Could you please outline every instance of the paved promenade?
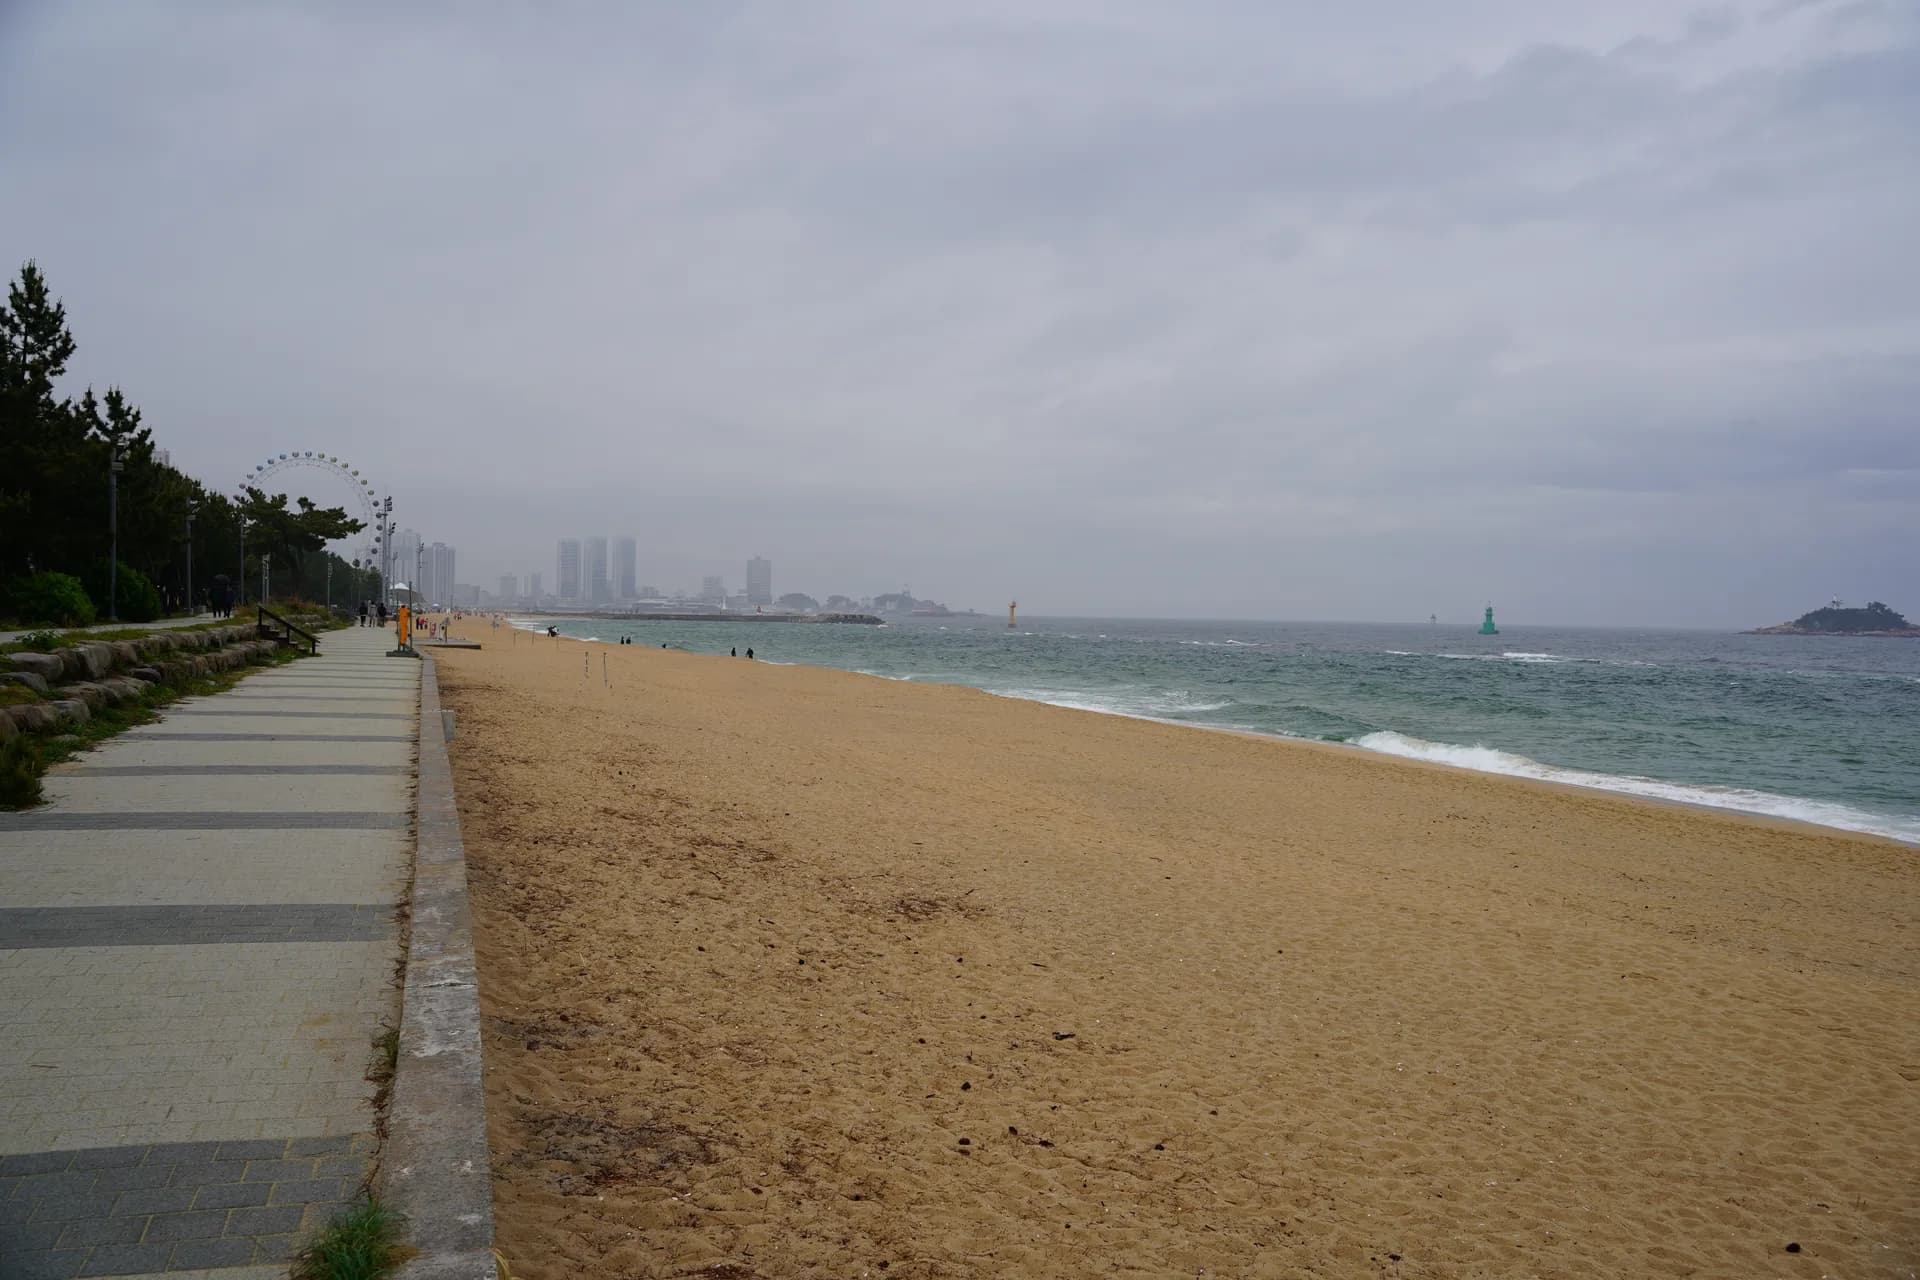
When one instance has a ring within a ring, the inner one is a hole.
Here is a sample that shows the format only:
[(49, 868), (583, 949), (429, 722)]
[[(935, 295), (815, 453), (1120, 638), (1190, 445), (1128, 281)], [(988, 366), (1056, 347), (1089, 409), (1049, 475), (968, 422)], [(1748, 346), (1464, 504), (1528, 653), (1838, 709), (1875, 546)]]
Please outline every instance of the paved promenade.
[(286, 1275), (284, 1261), (300, 1237), (359, 1191), (373, 1147), (372, 1039), (399, 1019), (397, 906), (410, 868), (419, 663), (385, 657), (393, 632), (355, 628), (322, 634), (321, 656), (252, 675), (231, 692), (187, 702), (48, 775), (49, 806), (0, 818), (0, 1276), (8, 1280), (103, 1275), (203, 1276), (227, 1280)]

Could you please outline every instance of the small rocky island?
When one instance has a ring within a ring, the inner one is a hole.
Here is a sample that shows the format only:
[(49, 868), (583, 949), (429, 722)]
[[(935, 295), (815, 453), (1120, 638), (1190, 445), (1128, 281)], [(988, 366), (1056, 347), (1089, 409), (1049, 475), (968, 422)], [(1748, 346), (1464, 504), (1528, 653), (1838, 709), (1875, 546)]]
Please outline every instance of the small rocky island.
[(1871, 602), (1863, 607), (1849, 607), (1836, 600), (1828, 606), (1805, 614), (1792, 622), (1756, 629), (1745, 634), (1902, 637), (1920, 638), (1920, 628), (1913, 625), (1903, 615), (1881, 602)]

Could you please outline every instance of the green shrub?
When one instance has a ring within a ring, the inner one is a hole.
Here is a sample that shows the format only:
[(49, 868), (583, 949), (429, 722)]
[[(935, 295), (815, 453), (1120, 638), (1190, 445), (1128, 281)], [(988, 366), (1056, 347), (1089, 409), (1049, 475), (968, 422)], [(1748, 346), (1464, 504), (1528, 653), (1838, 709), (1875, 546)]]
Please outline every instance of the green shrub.
[(402, 1242), (400, 1217), (375, 1200), (369, 1199), (357, 1202), (330, 1220), (295, 1257), (291, 1274), (299, 1280), (382, 1280), (416, 1252)]
[[(118, 578), (114, 587), (119, 621), (146, 622), (158, 619), (162, 613), (162, 602), (158, 592), (145, 575), (122, 562), (118, 565)], [(109, 586), (108, 565), (103, 561), (87, 576), (86, 589), (95, 607), (96, 617), (109, 617), (115, 612), (108, 603)]]
[(96, 614), (85, 587), (78, 579), (66, 574), (51, 572), (16, 578), (6, 588), (6, 604), (9, 611), (21, 621), (30, 624), (49, 624), (66, 627), (88, 626), (96, 620)]
[(37, 744), (23, 734), (17, 734), (0, 744), (0, 810), (21, 809), (39, 803), (42, 797), (41, 768)]

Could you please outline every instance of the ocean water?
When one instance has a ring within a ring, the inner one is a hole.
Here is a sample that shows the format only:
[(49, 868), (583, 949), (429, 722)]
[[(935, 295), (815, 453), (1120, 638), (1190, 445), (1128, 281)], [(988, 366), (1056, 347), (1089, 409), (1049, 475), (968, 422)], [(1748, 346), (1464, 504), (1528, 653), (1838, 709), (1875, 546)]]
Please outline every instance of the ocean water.
[(1460, 626), (1035, 618), (1009, 631), (1003, 618), (896, 619), (885, 626), (539, 619), (571, 636), (721, 654), (751, 645), (764, 660), (840, 668), (898, 680), (967, 684), (993, 693), (1095, 711), (1324, 741), (1457, 766), (1789, 818), (1920, 842), (1920, 641), (1895, 639), (1754, 636), (1692, 631), (1508, 627), (1492, 638)]

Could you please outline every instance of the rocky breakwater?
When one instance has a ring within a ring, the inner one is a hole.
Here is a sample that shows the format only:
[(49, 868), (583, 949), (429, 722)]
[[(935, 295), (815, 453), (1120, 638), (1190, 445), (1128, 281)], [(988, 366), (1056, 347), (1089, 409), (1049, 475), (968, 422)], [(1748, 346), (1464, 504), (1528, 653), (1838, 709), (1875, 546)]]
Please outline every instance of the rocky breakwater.
[(0, 653), (0, 685), (27, 690), (28, 697), (0, 707), (0, 741), (21, 732), (44, 733), (87, 722), (95, 712), (112, 705), (139, 700), (155, 685), (181, 685), (193, 679), (268, 661), (278, 646), (261, 638), (250, 624), (186, 631), (157, 631), (133, 640), (85, 642), (47, 652)]

